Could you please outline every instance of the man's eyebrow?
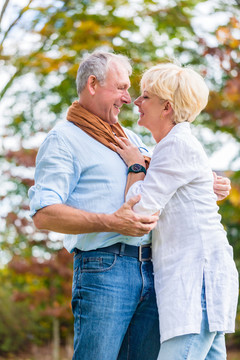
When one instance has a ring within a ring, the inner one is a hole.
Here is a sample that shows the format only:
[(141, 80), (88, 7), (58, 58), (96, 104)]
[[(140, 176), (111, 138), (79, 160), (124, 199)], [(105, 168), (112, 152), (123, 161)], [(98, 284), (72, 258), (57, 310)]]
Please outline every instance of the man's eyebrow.
[(132, 85), (129, 83), (118, 83), (117, 85), (120, 87), (128, 88)]

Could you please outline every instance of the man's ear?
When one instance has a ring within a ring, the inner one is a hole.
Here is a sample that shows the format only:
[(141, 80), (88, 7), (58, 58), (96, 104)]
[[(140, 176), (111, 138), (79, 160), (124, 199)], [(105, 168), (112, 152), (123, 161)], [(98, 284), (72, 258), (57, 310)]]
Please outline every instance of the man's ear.
[(87, 88), (92, 96), (93, 95), (94, 95), (96, 90), (97, 84), (97, 80), (96, 76), (92, 75), (90, 75), (87, 81)]

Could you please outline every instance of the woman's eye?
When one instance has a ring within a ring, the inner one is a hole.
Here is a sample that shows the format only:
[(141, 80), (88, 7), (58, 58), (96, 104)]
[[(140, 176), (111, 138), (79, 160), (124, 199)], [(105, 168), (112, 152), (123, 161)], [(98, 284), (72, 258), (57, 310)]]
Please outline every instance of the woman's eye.
[(148, 96), (143, 96), (144, 99), (148, 99)]

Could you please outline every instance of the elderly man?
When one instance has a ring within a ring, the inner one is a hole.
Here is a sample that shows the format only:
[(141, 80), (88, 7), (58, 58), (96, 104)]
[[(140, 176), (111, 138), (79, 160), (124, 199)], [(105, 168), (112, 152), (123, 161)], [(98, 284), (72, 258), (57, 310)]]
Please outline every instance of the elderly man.
[[(158, 316), (153, 281), (149, 232), (156, 225), (157, 215), (149, 216), (138, 216), (132, 211), (132, 207), (140, 198), (135, 198), (124, 204), (124, 193), (127, 175), (127, 167), (114, 149), (115, 136), (124, 136), (130, 139), (146, 157), (150, 156), (144, 144), (132, 131), (122, 128), (118, 122), (118, 116), (121, 106), (132, 102), (129, 93), (131, 68), (128, 59), (122, 56), (104, 52), (93, 52), (80, 65), (77, 77), (77, 87), (79, 98), (68, 110), (67, 121), (57, 124), (47, 136), (40, 149), (37, 158), (35, 184), (29, 191), (31, 202), (31, 211), (35, 225), (40, 229), (46, 229), (66, 234), (64, 244), (67, 250), (74, 253), (74, 268), (72, 302), (72, 307), (75, 320), (74, 325), (74, 360), (111, 360), (118, 359), (147, 360), (156, 359), (159, 351), (159, 343)], [(224, 185), (224, 180), (217, 179), (215, 186), (220, 196), (226, 196), (230, 188), (228, 184)], [(133, 167), (132, 171), (142, 171)]]

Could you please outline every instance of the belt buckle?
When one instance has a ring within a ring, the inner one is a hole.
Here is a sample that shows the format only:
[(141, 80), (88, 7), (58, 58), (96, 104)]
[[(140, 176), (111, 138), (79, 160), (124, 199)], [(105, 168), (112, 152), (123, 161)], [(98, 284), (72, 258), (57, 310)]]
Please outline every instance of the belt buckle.
[(149, 244), (144, 244), (146, 245), (140, 245), (139, 248), (139, 254), (138, 259), (140, 262), (147, 261), (151, 260), (151, 254), (150, 257), (146, 258), (143, 258), (142, 255), (142, 249), (146, 247), (149, 247), (151, 249)]

